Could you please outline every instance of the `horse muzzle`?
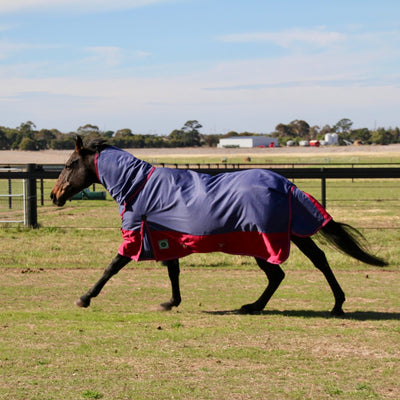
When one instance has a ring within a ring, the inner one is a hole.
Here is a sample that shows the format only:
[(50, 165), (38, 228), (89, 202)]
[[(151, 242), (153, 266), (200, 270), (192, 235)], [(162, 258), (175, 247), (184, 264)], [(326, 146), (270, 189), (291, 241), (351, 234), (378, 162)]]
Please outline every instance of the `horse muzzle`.
[(66, 201), (66, 199), (62, 194), (64, 193), (59, 193), (62, 191), (53, 189), (51, 192), (50, 197), (53, 203), (54, 204), (60, 207), (64, 205)]

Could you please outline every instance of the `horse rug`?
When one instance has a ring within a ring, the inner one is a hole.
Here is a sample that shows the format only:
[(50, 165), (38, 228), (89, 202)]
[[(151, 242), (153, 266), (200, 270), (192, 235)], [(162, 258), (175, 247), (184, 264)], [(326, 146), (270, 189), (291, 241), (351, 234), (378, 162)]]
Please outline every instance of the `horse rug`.
[(118, 253), (136, 260), (166, 260), (184, 257), (192, 253), (223, 252), (232, 254), (254, 256), (279, 265), (289, 257), (291, 235), (307, 237), (315, 233), (330, 221), (331, 217), (321, 205), (310, 195), (300, 190), (289, 180), (271, 171), (260, 169), (252, 169), (235, 172), (223, 173), (213, 176), (188, 170), (157, 168), (118, 148), (109, 146), (96, 155), (95, 165), (99, 180), (119, 205), (122, 222), (122, 235), (124, 240)]

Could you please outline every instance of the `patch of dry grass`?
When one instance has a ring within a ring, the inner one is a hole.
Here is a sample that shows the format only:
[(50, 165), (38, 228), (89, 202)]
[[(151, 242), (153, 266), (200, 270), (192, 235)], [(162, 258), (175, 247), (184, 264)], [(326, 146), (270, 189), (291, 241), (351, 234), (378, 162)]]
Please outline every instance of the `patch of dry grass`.
[[(257, 298), (266, 285), (266, 278), (250, 258), (220, 254), (196, 254), (181, 260), (183, 305), (169, 313), (156, 312), (157, 305), (170, 297), (170, 289), (166, 269), (154, 263), (131, 264), (111, 280), (89, 309), (77, 309), (72, 302), (99, 278), (102, 270), (114, 256), (121, 241), (118, 209), (113, 201), (76, 201), (59, 210), (48, 202), (38, 210), (41, 229), (35, 230), (12, 226), (0, 229), (0, 258), (2, 278), (0, 285), (0, 398), (19, 400), (82, 399), (253, 399), (400, 399), (400, 354), (399, 243), (400, 235), (398, 211), (399, 188), (389, 183), (332, 182), (328, 189), (328, 210), (336, 219), (362, 229), (375, 253), (389, 259), (391, 266), (385, 269), (370, 268), (330, 250), (325, 251), (347, 296), (345, 319), (331, 318), (328, 313), (333, 304), (333, 297), (324, 278), (295, 247), (284, 267), (287, 277), (263, 313), (256, 315), (240, 315), (234, 310)], [(320, 189), (318, 183), (298, 181), (299, 187), (318, 197)], [(53, 183), (47, 182), (47, 192)]]
[(337, 275), (348, 293), (347, 317), (343, 319), (330, 318), (327, 310), (332, 306), (332, 296), (317, 271), (288, 271), (286, 280), (264, 313), (250, 316), (237, 314), (234, 310), (259, 295), (265, 284), (265, 278), (260, 271), (184, 267), (182, 275), (183, 305), (170, 313), (155, 312), (156, 305), (170, 296), (165, 268), (131, 268), (119, 272), (89, 309), (77, 309), (72, 301), (98, 277), (99, 270), (34, 270), (24, 273), (17, 269), (3, 269), (0, 297), (2, 306), (0, 314), (0, 360), (2, 371), (0, 382), (0, 398), (25, 399), (57, 399), (101, 398), (108, 399), (263, 399), (267, 398), (282, 399), (397, 399), (400, 395), (400, 386), (398, 382), (400, 351), (398, 321), (400, 317), (398, 293), (398, 272), (369, 271), (342, 272)]

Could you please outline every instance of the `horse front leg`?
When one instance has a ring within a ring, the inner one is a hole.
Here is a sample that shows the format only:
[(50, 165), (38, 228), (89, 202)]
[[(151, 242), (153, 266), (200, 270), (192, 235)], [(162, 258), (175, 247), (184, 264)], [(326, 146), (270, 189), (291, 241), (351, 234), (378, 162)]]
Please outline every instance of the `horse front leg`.
[(168, 269), (168, 273), (171, 284), (172, 290), (172, 296), (170, 300), (159, 305), (159, 311), (170, 311), (173, 307), (177, 307), (181, 302), (181, 298), (179, 280), (180, 269), (179, 266), (179, 259), (175, 259), (173, 260), (163, 261), (161, 265), (166, 265)]
[(264, 309), (266, 305), (273, 295), (281, 283), (285, 276), (284, 272), (279, 265), (272, 264), (262, 259), (256, 258), (257, 263), (261, 270), (266, 274), (268, 279), (268, 283), (267, 287), (257, 301), (254, 302), (254, 303), (243, 305), (239, 311), (244, 314), (250, 314), (256, 312), (260, 312)]
[(89, 306), (91, 301), (91, 298), (95, 297), (100, 293), (102, 289), (112, 276), (116, 274), (127, 264), (131, 261), (131, 259), (122, 255), (118, 254), (107, 267), (104, 271), (103, 275), (97, 283), (76, 301), (75, 304), (80, 307), (84, 307), (85, 308)]

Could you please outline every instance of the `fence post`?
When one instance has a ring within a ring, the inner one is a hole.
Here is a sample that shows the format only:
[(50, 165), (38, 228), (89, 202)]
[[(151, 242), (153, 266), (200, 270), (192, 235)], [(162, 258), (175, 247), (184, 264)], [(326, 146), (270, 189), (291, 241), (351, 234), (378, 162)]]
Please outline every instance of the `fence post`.
[[(37, 196), (36, 179), (28, 177), (26, 181), (26, 200), (27, 220), (27, 224), (29, 227), (36, 228), (38, 227), (37, 218)], [(33, 173), (36, 169), (36, 164), (27, 164), (26, 169), (28, 173)]]
[(41, 206), (45, 205), (44, 204), (44, 181), (42, 177), (40, 180), (40, 191), (41, 195), (40, 196), (41, 202)]
[(8, 179), (8, 192), (9, 196), (8, 201), (9, 205), (9, 209), (12, 209), (12, 180), (10, 179)]
[[(321, 203), (324, 208), (326, 208), (326, 179), (327, 178), (323, 177), (321, 179)], [(322, 171), (325, 169), (321, 168), (321, 172)]]

